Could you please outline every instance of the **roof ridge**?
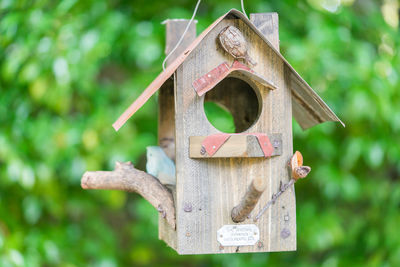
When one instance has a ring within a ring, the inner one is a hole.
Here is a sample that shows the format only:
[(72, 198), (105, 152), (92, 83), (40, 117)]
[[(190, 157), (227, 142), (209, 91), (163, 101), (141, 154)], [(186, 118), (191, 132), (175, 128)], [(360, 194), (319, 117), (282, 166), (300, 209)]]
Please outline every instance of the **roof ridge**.
[[(157, 92), (164, 83), (176, 70), (185, 60), (210, 31), (225, 18), (229, 15), (233, 15), (244, 21), (283, 61), (289, 69), (296, 80), (302, 85), (300, 89), (297, 89), (305, 92), (314, 103), (321, 108), (324, 113), (325, 118), (322, 122), (330, 120), (331, 121), (339, 121), (344, 127), (343, 123), (335, 114), (309, 85), (295, 70), (283, 56), (260, 31), (245, 15), (238, 10), (233, 8), (212, 23), (191, 43), (185, 51), (181, 54), (163, 71), (158, 75), (142, 93), (124, 112), (112, 125), (117, 132), (125, 123), (139, 108), (143, 106), (152, 95)], [(300, 117), (296, 117), (296, 112), (294, 116), (304, 130), (321, 122), (320, 119), (309, 118), (307, 122), (302, 123)], [(311, 105), (303, 110), (306, 111), (311, 108), (312, 109)]]

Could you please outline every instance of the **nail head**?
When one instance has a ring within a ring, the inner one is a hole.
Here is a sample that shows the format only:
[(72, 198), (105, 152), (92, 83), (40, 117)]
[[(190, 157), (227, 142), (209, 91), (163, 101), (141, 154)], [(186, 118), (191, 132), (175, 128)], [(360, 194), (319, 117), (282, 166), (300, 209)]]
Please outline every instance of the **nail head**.
[(191, 203), (185, 203), (184, 206), (184, 211), (187, 212), (191, 212), (192, 211), (192, 207)]
[(281, 237), (284, 239), (288, 238), (290, 235), (291, 234), (289, 229), (285, 228), (281, 231)]

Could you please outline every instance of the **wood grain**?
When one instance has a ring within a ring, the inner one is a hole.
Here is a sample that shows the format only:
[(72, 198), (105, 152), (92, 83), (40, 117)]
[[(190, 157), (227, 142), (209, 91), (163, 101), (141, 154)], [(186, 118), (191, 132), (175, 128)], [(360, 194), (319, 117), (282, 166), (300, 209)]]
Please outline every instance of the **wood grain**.
[(248, 189), (238, 205), (233, 208), (231, 214), (232, 220), (236, 223), (242, 222), (249, 218), (250, 218), (250, 214), (253, 210), (266, 187), (266, 180), (259, 177), (255, 177), (249, 185)]
[[(168, 55), (174, 48), (181, 37), (190, 20), (184, 19), (168, 19), (163, 22), (166, 26), (166, 39), (165, 54)], [(193, 20), (181, 43), (172, 54), (171, 54), (166, 63), (167, 66), (171, 64), (179, 55), (183, 53), (186, 48), (196, 39), (196, 28), (197, 20)]]
[[(278, 200), (256, 224), (260, 230), (260, 239), (262, 246), (225, 247), (221, 248), (216, 238), (217, 230), (227, 224), (234, 224), (231, 217), (232, 208), (239, 204), (245, 194), (252, 180), (259, 176), (267, 185), (254, 210), (258, 211), (279, 189), (280, 181), (286, 182), (290, 179), (287, 164), (292, 153), (291, 112), (291, 95), (284, 71), (284, 62), (246, 23), (238, 19), (225, 19), (220, 22), (214, 28), (192, 52), (176, 71), (175, 119), (176, 123), (176, 151), (177, 185), (176, 211), (177, 217), (177, 251), (181, 254), (222, 253), (277, 251), (295, 250), (296, 246), (295, 205), (294, 190), (290, 188), (284, 198)], [(225, 61), (230, 65), (234, 59), (220, 47), (216, 41), (218, 33), (227, 25), (233, 25), (241, 30), (249, 45), (249, 52), (259, 64), (253, 69), (278, 86), (276, 90), (267, 90), (257, 83), (250, 85), (256, 91), (261, 108), (258, 119), (244, 132), (282, 133), (283, 155), (268, 159), (262, 158), (226, 158), (194, 159), (190, 158), (190, 136), (206, 136), (220, 132), (208, 122), (203, 109), (204, 96), (200, 98), (190, 85), (193, 81), (219, 64)], [(278, 17), (270, 13), (271, 19), (269, 23), (272, 30), (268, 38), (274, 37), (278, 41)], [(189, 213), (184, 210), (185, 204), (194, 208)], [(247, 219), (242, 223), (253, 223)]]
[[(229, 18), (241, 19), (244, 23), (260, 37), (261, 41), (265, 43), (272, 52), (273, 56), (277, 56), (284, 63), (285, 67), (286, 76), (290, 79), (289, 84), (294, 91), (296, 91), (297, 95), (293, 94), (294, 99), (293, 103), (297, 103), (292, 109), (299, 111), (294, 114), (300, 118), (298, 122), (303, 129), (325, 121), (337, 121), (344, 125), (340, 120), (308, 84), (301, 77), (289, 63), (279, 52), (255, 25), (248, 20), (242, 13), (232, 8), (230, 11), (216, 20), (191, 43), (187, 49), (181, 54), (161, 73), (154, 80), (143, 92), (123, 113), (112, 125), (117, 132), (131, 116), (154, 94), (156, 93), (165, 82), (189, 56), (194, 49), (203, 42), (203, 40), (210, 32), (215, 30), (215, 26), (219, 24), (223, 20)], [(260, 28), (269, 28), (273, 29), (275, 25), (268, 26), (268, 22)], [(294, 98), (301, 94), (307, 97), (303, 98)], [(276, 85), (272, 83), (271, 90)]]
[[(223, 158), (246, 157), (265, 157), (263, 152), (260, 146), (256, 136), (248, 135), (232, 135), (218, 150), (213, 156), (208, 155), (207, 153), (203, 154), (201, 153), (202, 143), (207, 136), (191, 136), (189, 140), (190, 152), (190, 158)], [(269, 137), (271, 144), (276, 144), (272, 156), (277, 156), (282, 154), (282, 134), (271, 134), (267, 137)]]
[(147, 173), (134, 168), (131, 162), (122, 163), (117, 162), (114, 171), (86, 171), (82, 177), (81, 182), (82, 188), (87, 189), (121, 190), (124, 191), (137, 193), (144, 197), (150, 204), (158, 210), (163, 221), (168, 223), (170, 229), (175, 229), (175, 209), (173, 197), (170, 191), (160, 183), (158, 179)]
[[(158, 97), (158, 138), (159, 144), (170, 158), (175, 162), (175, 111), (174, 88), (174, 79), (169, 78), (160, 89)], [(175, 46), (185, 29), (189, 20), (168, 20), (163, 23), (166, 25), (166, 46), (165, 53), (168, 54)], [(171, 64), (193, 41), (196, 37), (196, 22), (193, 21), (179, 47), (175, 51), (166, 62), (167, 66)], [(176, 249), (176, 231), (167, 225), (161, 216), (159, 216), (159, 238), (165, 241), (170, 246)], [(174, 197), (177, 191), (172, 190)]]

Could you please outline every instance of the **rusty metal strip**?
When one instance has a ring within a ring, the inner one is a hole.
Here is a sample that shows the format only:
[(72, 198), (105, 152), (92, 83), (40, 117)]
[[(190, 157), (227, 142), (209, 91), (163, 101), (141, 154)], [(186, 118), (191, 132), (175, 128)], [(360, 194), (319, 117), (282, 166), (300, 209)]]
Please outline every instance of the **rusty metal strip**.
[(224, 143), (228, 140), (231, 135), (232, 134), (220, 133), (218, 134), (214, 134), (207, 137), (206, 137), (202, 143), (202, 150), (204, 147), (205, 152), (211, 156), (213, 156)]
[(269, 139), (268, 135), (263, 133), (245, 133), (235, 134), (221, 133), (217, 133), (219, 134), (215, 134), (208, 136), (203, 140), (202, 145), (203, 154), (207, 153), (209, 156), (213, 156), (224, 143), (233, 135), (251, 135), (255, 136), (258, 140), (258, 142), (264, 154), (265, 159), (266, 158), (271, 157), (274, 151), (274, 148)]
[(264, 154), (265, 158), (271, 157), (274, 151), (274, 148), (271, 143), (268, 136), (266, 134), (258, 133), (252, 133), (249, 135), (253, 135), (257, 137), (259, 144)]
[(198, 95), (201, 96), (203, 95), (214, 87), (223, 79), (228, 75), (230, 68), (227, 62), (223, 62), (215, 68), (192, 83), (193, 86)]
[(249, 72), (254, 73), (254, 72), (251, 68), (244, 64), (236, 60), (232, 63), (232, 65), (230, 69), (237, 70), (244, 70)]
[(236, 60), (235, 60), (231, 66), (228, 65), (227, 62), (224, 62), (219, 65), (193, 82), (192, 85), (199, 97), (203, 95), (212, 89), (221, 81), (231, 73), (237, 71), (243, 74), (260, 83), (270, 89), (276, 89), (275, 85), (262, 76), (256, 73), (249, 67)]

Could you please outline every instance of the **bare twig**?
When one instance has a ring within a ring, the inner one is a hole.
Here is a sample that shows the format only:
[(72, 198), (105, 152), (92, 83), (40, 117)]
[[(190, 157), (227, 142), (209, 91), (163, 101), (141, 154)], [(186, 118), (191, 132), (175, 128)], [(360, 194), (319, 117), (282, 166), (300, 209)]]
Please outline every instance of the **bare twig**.
[(288, 188), (292, 187), (297, 180), (300, 179), (304, 178), (310, 173), (311, 169), (309, 166), (303, 166), (303, 158), (302, 154), (298, 151), (296, 151), (289, 162), (288, 166), (291, 170), (292, 175), (292, 179), (287, 183), (282, 185), (282, 182), (281, 182), (279, 190), (276, 194), (273, 194), (271, 200), (266, 203), (266, 204), (254, 218), (253, 221), (256, 222), (269, 207), (274, 204), (281, 194), (282, 195)]
[(122, 191), (135, 192), (141, 195), (157, 209), (167, 221), (170, 226), (175, 230), (175, 208), (172, 194), (167, 188), (158, 181), (158, 179), (147, 173), (134, 168), (131, 162), (122, 163), (117, 162), (114, 171), (99, 171), (85, 172), (81, 180), (81, 188), (88, 189), (124, 190)]
[(249, 215), (254, 208), (265, 189), (266, 188), (266, 184), (264, 180), (261, 177), (253, 179), (247, 191), (239, 204), (232, 209), (231, 214), (232, 220), (237, 223), (239, 222), (243, 222)]
[(271, 200), (267, 202), (267, 203), (259, 213), (254, 217), (253, 221), (256, 222), (261, 216), (270, 206), (274, 204), (280, 195), (282, 194), (297, 181), (296, 180), (292, 178), (289, 182), (283, 185), (281, 183), (280, 190), (275, 194), (273, 194)]

